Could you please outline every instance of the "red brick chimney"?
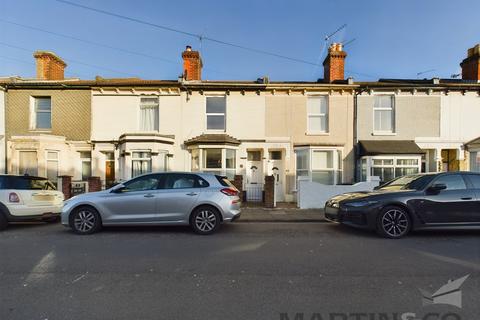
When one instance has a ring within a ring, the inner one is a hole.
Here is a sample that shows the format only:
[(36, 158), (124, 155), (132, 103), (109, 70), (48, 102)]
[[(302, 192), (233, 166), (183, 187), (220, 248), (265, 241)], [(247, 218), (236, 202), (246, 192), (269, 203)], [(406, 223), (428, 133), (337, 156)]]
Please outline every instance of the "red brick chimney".
[(347, 55), (342, 49), (342, 43), (332, 43), (328, 50), (328, 54), (323, 63), (324, 69), (324, 81), (331, 82), (338, 80), (344, 80), (344, 71), (345, 59)]
[(462, 80), (471, 80), (480, 81), (480, 44), (478, 44), (468, 50), (467, 58), (463, 60), (460, 64), (462, 68)]
[(183, 67), (183, 78), (188, 81), (193, 80), (201, 80), (201, 72), (203, 66), (199, 51), (192, 51), (191, 46), (186, 46), (186, 50), (182, 54), (183, 62), (184, 60)]
[(37, 51), (34, 53), (34, 57), (36, 60), (36, 68), (37, 78), (43, 80), (64, 80), (64, 70), (67, 65), (62, 59), (52, 52), (46, 51)]

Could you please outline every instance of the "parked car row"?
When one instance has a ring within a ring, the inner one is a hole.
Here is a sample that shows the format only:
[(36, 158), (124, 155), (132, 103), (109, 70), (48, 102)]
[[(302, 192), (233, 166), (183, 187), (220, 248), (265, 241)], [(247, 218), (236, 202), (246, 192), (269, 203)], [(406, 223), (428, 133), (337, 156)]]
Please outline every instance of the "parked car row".
[(11, 222), (34, 220), (52, 220), (61, 216), (62, 224), (71, 228), (76, 234), (93, 234), (105, 226), (150, 225), (190, 225), (197, 234), (211, 234), (218, 230), (222, 223), (234, 221), (240, 216), (240, 207), (241, 203), (238, 191), (227, 178), (207, 173), (194, 173), (171, 172), (167, 173), (154, 173), (142, 175), (106, 190), (78, 195), (65, 201), (62, 193), (56, 190), (52, 183), (44, 178), (25, 176), (0, 176), (0, 229), (4, 228)]
[[(62, 193), (56, 190), (54, 185), (44, 177), (0, 175), (0, 229), (6, 228), (9, 222), (38, 220), (45, 221), (56, 221), (61, 216), (62, 224), (71, 228), (76, 234), (93, 234), (105, 226), (178, 225), (190, 225), (197, 234), (213, 234), (224, 223), (236, 220), (240, 215), (241, 202), (238, 191), (226, 177), (205, 173), (167, 172), (169, 173), (153, 173), (142, 175), (106, 190), (78, 195), (65, 201)], [(412, 230), (442, 228), (480, 228), (480, 174), (469, 172), (451, 172), (447, 173), (408, 175), (391, 180), (371, 191), (348, 193), (336, 196), (327, 201), (325, 205), (325, 216), (327, 220), (363, 229), (374, 230), (383, 237), (396, 239), (405, 236)]]

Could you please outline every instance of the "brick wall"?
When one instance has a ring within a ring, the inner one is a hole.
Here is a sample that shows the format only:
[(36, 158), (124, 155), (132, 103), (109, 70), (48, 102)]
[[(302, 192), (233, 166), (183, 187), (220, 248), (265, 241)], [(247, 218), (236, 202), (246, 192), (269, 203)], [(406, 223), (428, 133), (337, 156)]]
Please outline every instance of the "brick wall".
[(275, 203), (274, 199), (275, 195), (275, 189), (274, 191), (275, 185), (275, 180), (274, 176), (265, 176), (264, 193), (264, 206), (268, 208), (273, 208), (275, 207)]
[(233, 182), (232, 182), (234, 186), (238, 189), (239, 193), (239, 196), (242, 202), (246, 199), (245, 198), (243, 190), (243, 175), (235, 175)]
[(330, 46), (328, 54), (323, 63), (324, 69), (324, 80), (328, 82), (332, 82), (338, 80), (344, 80), (344, 71), (345, 59), (347, 55), (342, 49), (341, 44), (334, 43)]
[(66, 66), (65, 62), (60, 58), (51, 52), (38, 51), (33, 54), (36, 60), (36, 68), (37, 78), (43, 80), (64, 80), (64, 70)]
[(183, 62), (184, 60), (183, 67), (183, 74), (184, 78), (188, 81), (195, 80), (201, 80), (202, 61), (201, 60), (199, 51), (191, 51), (191, 47), (187, 46), (187, 48), (182, 54)]
[(64, 195), (65, 200), (69, 199), (71, 196), (71, 188), (72, 176), (65, 175), (59, 177), (61, 180), (61, 190)]
[(88, 180), (88, 192), (92, 192), (101, 191), (102, 189), (102, 185), (100, 177), (89, 177)]

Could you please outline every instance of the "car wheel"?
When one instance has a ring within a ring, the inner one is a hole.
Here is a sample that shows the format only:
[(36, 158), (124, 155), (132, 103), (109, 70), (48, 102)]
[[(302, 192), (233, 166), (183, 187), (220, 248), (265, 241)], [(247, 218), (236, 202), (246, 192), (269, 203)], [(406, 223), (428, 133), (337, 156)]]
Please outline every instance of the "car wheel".
[(101, 218), (97, 210), (91, 207), (87, 207), (83, 206), (85, 207), (80, 207), (74, 210), (70, 218), (70, 226), (75, 233), (83, 235), (90, 234), (97, 232), (101, 229), (102, 225)]
[(5, 215), (1, 212), (0, 213), (0, 231), (3, 230), (5, 230), (8, 226), (8, 221)]
[(386, 238), (397, 239), (402, 237), (408, 234), (411, 228), (411, 221), (410, 217), (408, 213), (405, 209), (398, 207), (394, 206), (390, 206), (383, 209), (378, 218), (377, 225), (377, 233), (382, 236)]
[(203, 235), (207, 235), (212, 234), (217, 231), (220, 226), (221, 222), (220, 213), (219, 215), (218, 210), (210, 206), (201, 206), (193, 211), (190, 220), (190, 224), (194, 231), (199, 234)]

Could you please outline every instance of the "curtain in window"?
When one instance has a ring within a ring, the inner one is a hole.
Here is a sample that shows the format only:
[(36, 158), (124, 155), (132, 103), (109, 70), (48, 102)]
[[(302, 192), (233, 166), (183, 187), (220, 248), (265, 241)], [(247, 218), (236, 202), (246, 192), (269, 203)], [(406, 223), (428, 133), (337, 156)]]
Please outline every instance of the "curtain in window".
[(140, 131), (159, 131), (159, 113), (158, 115), (159, 109), (158, 98), (141, 98), (140, 109)]

